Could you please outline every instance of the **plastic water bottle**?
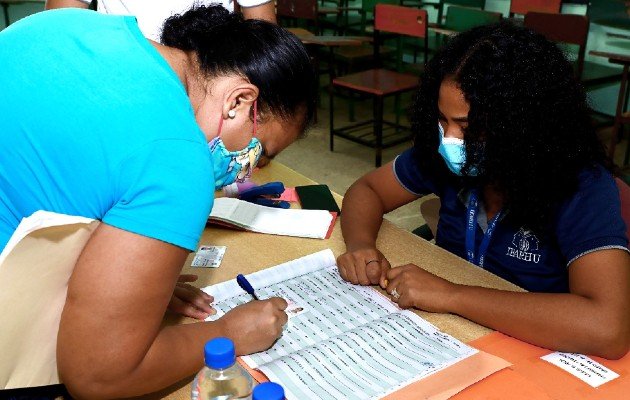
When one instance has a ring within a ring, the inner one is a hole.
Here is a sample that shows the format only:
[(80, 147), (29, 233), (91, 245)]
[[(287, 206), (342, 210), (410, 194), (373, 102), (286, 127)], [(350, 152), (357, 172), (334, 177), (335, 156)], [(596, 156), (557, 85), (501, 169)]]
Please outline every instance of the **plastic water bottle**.
[(284, 391), (282, 387), (278, 384), (273, 382), (266, 382), (260, 384), (254, 388), (253, 393), (253, 400), (284, 400)]
[(206, 366), (197, 375), (193, 381), (191, 395), (191, 400), (224, 400), (251, 399), (253, 384), (253, 379), (236, 361), (235, 351), (233, 342), (227, 338), (220, 337), (211, 340), (206, 343), (204, 348), (205, 362)]

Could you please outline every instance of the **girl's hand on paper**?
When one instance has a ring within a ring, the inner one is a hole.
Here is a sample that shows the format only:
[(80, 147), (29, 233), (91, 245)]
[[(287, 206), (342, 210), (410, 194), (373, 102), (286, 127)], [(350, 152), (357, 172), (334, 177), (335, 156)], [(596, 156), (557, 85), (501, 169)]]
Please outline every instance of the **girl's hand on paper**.
[[(445, 313), (450, 312), (449, 302), (453, 295), (457, 285), (426, 271), (414, 264), (409, 264), (393, 268), (387, 273), (387, 286), (384, 288), (391, 297), (392, 301), (396, 302), (401, 308), (409, 308), (413, 307), (432, 312), (438, 312)], [(400, 297), (392, 296), (393, 289)]]
[(244, 355), (266, 350), (281, 336), (283, 328), (287, 321), (288, 317), (284, 310), (286, 309), (287, 303), (283, 298), (275, 297), (266, 300), (254, 301), (238, 306), (231, 310), (217, 321), (222, 323), (223, 335), (234, 341), (237, 355)]
[(182, 274), (178, 279), (171, 299), (168, 306), (169, 310), (182, 315), (192, 318), (203, 320), (209, 316), (215, 314), (216, 310), (210, 305), (213, 302), (214, 298), (204, 292), (200, 289), (188, 284), (187, 282), (193, 282), (199, 279), (197, 275)]
[(379, 284), (384, 287), (384, 283), (387, 272), (390, 270), (391, 266), (389, 262), (379, 250), (374, 247), (367, 246), (363, 247), (353, 248), (348, 247), (348, 251), (337, 258), (337, 264), (340, 275), (344, 280), (354, 284), (367, 285), (374, 285)]

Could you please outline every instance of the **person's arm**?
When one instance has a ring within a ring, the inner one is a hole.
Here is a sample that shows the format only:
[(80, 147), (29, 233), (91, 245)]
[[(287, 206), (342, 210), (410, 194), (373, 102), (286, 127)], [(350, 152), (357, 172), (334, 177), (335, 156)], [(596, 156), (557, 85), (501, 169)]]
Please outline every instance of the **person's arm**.
[[(343, 215), (341, 219), (342, 232), (346, 246), (346, 252), (339, 257), (337, 261), (341, 277), (345, 280), (355, 284), (379, 284), (390, 267), (389, 262), (376, 247), (376, 240), (384, 214), (412, 201), (418, 198), (401, 186), (394, 174), (391, 162), (367, 174), (354, 183), (347, 192), (343, 201)], [(379, 262), (369, 262), (377, 259)]]
[(269, 1), (259, 5), (251, 6), (247, 6), (247, 4), (244, 0), (243, 2), (239, 2), (240, 9), (245, 19), (259, 19), (266, 20), (273, 23), (277, 23), (275, 11), (275, 1)]
[(483, 325), (536, 345), (560, 351), (584, 353), (617, 360), (629, 352), (630, 342), (630, 255), (622, 249), (597, 250), (578, 258), (569, 267), (570, 293), (561, 294), (547, 293), (521, 293), (454, 284), (432, 274), (412, 264), (392, 269), (387, 276), (389, 280), (386, 290), (389, 294), (395, 288), (400, 297), (397, 301), (402, 308), (414, 307), (428, 311), (454, 313)]
[(45, 8), (46, 10), (60, 8), (80, 8), (87, 9), (89, 6), (89, 1), (85, 2), (80, 0), (46, 0)]
[(268, 348), (278, 337), (287, 318), (283, 310), (286, 306), (286, 301), (276, 298), (264, 301), (255, 301), (236, 308), (215, 322), (205, 322), (161, 328), (161, 322), (187, 254), (187, 250), (102, 223), (91, 237), (77, 262), (69, 283), (67, 298), (61, 319), (57, 345), (58, 370), (63, 381), (72, 395), (81, 398), (111, 398), (128, 397), (156, 391), (191, 375), (203, 366), (203, 344), (212, 337), (225, 336), (234, 340), (237, 354), (247, 354)]

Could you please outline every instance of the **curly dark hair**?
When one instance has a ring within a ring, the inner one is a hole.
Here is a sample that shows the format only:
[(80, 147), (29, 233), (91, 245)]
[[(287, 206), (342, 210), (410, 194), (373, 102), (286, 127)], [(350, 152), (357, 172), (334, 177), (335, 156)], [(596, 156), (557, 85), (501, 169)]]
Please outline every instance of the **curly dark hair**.
[[(571, 65), (558, 47), (541, 35), (528, 29), (504, 22), (497, 24), (478, 27), (453, 37), (428, 63), (421, 80), (421, 84), (410, 109), (410, 118), (415, 137), (414, 144), (417, 163), (440, 182), (459, 182), (466, 187), (481, 187), (491, 185), (503, 196), (504, 208), (510, 210), (505, 219), (516, 226), (524, 226), (541, 233), (549, 227), (557, 208), (565, 198), (577, 190), (579, 172), (597, 165), (611, 166), (593, 128), (583, 87), (576, 79)], [(449, 172), (437, 150), (439, 144), (438, 121), (438, 98), (440, 86), (444, 79), (452, 79), (458, 84), (470, 106), (467, 128), (464, 133), (467, 160), (460, 179)], [(473, 166), (479, 171), (476, 177), (466, 176)]]

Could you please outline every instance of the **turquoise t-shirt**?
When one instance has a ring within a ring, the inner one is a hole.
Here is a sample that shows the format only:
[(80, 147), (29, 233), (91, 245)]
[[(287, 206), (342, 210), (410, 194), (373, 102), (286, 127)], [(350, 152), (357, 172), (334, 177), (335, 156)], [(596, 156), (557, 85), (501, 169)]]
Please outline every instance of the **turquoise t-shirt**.
[(190, 103), (182, 83), (167, 63), (142, 35), (133, 17), (104, 15), (89, 11), (66, 9), (39, 13), (19, 21), (0, 33), (0, 250), (4, 247), (21, 220), (38, 210), (95, 218), (115, 227), (192, 250), (196, 247), (213, 201), (214, 182), (209, 150), (203, 134), (196, 123)]

